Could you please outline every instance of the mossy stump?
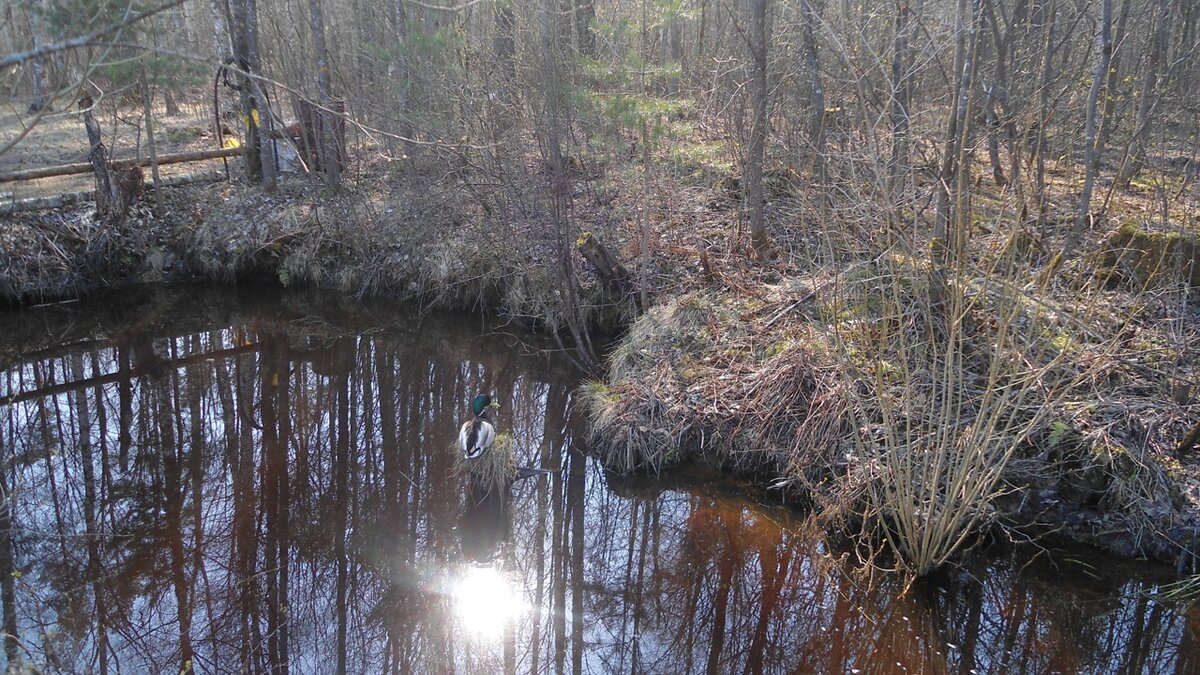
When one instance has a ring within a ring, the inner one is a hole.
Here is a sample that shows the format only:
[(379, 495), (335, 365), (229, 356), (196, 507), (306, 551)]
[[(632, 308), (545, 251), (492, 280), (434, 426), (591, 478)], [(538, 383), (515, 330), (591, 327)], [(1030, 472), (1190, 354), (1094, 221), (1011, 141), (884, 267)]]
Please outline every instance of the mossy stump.
[(1191, 287), (1200, 287), (1200, 236), (1192, 232), (1160, 232), (1150, 231), (1132, 223), (1126, 223), (1106, 239), (1098, 255), (1098, 267), (1097, 274), (1103, 278), (1113, 278), (1130, 280), (1147, 287), (1158, 285), (1175, 279), (1185, 280)]

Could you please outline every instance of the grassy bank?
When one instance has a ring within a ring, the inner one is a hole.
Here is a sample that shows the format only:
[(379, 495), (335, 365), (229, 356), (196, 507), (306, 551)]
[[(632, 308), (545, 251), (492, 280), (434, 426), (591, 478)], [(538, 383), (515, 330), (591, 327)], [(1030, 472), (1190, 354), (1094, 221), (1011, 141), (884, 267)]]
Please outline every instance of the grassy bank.
[(1195, 312), (1186, 284), (1108, 286), (1090, 281), (1034, 283), (1040, 269), (1008, 242), (949, 277), (935, 299), (927, 263), (895, 252), (844, 265), (799, 264), (770, 283), (747, 287), (716, 280), (696, 286), (639, 319), (612, 358), (608, 377), (586, 387), (593, 415), (593, 442), (612, 465), (623, 471), (657, 470), (695, 459), (737, 471), (750, 471), (808, 503), (832, 531), (853, 533), (872, 555), (881, 551), (916, 574), (927, 574), (987, 533), (1018, 537), (1052, 534), (1126, 555), (1147, 556), (1193, 566), (1197, 532), (1195, 467), (1178, 445), (1195, 422), (1196, 403), (1187, 383), (1197, 355), (1181, 345), (1196, 344)]

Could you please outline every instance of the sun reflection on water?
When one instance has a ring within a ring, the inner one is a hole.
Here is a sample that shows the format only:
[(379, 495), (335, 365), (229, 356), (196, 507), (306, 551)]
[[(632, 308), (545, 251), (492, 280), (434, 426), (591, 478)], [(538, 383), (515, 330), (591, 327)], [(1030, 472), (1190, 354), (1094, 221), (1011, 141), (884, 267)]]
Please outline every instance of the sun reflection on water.
[(461, 624), (468, 633), (484, 638), (501, 638), (506, 626), (520, 615), (524, 609), (522, 601), (513, 584), (499, 569), (492, 567), (473, 567), (467, 568), (453, 587), (454, 609)]

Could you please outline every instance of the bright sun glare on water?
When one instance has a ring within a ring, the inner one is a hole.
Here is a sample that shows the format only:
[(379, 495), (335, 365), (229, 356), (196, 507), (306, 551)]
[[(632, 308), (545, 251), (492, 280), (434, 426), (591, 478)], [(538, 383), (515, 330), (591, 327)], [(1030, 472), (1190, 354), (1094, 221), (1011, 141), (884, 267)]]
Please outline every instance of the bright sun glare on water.
[(455, 611), (463, 627), (470, 633), (487, 638), (497, 638), (501, 636), (507, 623), (518, 616), (522, 609), (522, 603), (511, 582), (497, 569), (490, 567), (469, 567), (457, 582), (453, 592)]

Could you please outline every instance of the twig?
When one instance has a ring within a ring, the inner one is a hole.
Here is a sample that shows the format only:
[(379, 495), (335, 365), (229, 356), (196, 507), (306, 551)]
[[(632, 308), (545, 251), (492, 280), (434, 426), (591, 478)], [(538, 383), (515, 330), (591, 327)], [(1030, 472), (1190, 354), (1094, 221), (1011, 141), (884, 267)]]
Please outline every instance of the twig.
[(127, 15), (119, 21), (94, 32), (27, 51), (12, 53), (0, 59), (0, 69), (62, 51), (87, 46), (100, 38), (118, 31), (132, 24), (164, 11), (183, 4), (184, 0), (172, 0), (168, 2), (135, 15)]

